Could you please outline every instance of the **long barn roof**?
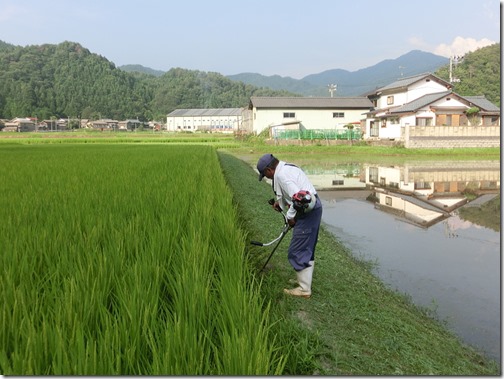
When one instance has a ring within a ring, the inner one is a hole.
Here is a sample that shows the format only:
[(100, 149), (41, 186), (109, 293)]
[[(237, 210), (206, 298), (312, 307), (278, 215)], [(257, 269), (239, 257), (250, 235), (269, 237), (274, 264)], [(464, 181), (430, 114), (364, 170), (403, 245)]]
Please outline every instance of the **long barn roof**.
[(371, 101), (366, 97), (284, 97), (251, 97), (249, 105), (249, 110), (254, 107), (259, 108), (282, 109), (369, 109), (373, 107)]

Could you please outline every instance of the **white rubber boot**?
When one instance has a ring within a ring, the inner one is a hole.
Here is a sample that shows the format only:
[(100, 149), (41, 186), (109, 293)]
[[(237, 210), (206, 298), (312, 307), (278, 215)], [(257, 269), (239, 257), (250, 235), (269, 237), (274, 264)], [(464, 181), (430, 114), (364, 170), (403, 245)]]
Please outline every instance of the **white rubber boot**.
[(300, 271), (296, 272), (299, 285), (299, 287), (292, 289), (284, 289), (284, 293), (288, 294), (288, 295), (301, 297), (308, 298), (311, 296), (311, 286), (313, 274), (314, 266), (314, 261), (310, 261), (311, 266), (304, 269)]

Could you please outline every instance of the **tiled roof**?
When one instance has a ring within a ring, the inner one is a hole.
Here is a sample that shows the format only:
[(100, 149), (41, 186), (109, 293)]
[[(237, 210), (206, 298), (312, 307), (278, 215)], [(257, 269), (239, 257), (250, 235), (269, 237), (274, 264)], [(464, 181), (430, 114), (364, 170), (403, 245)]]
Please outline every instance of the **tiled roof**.
[(439, 82), (445, 82), (448, 86), (449, 83), (433, 74), (429, 73), (421, 74), (409, 77), (402, 78), (385, 86), (378, 89), (373, 92), (381, 92), (392, 89), (401, 88), (406, 88), (415, 83), (425, 78), (430, 77), (435, 80)]
[(463, 98), (475, 106), (485, 111), (498, 112), (500, 111), (499, 107), (496, 106), (483, 96), (463, 96)]
[(428, 94), (421, 97), (412, 101), (392, 110), (391, 113), (401, 113), (414, 112), (421, 108), (422, 108), (442, 98), (451, 94), (451, 91), (440, 92), (436, 93)]
[(396, 108), (390, 109), (390, 114), (398, 113), (402, 113), (415, 112), (424, 107), (440, 99), (449, 95), (455, 96), (470, 103), (479, 108), (483, 111), (492, 112), (498, 112), (501, 110), (493, 104), (483, 96), (462, 96), (455, 93), (451, 91), (445, 91), (436, 93), (428, 94), (421, 97), (408, 103)]
[(284, 97), (251, 97), (250, 104), (250, 108), (254, 107), (258, 108), (287, 109), (305, 109), (309, 108), (318, 109), (368, 109), (372, 108), (372, 102), (366, 97)]

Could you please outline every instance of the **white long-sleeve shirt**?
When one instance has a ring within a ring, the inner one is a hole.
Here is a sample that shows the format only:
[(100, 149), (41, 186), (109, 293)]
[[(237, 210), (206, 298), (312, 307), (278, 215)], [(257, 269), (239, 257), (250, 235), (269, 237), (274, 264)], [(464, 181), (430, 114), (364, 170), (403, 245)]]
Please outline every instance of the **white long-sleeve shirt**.
[(293, 219), (296, 215), (296, 211), (292, 204), (292, 196), (301, 190), (309, 191), (311, 194), (315, 195), (316, 191), (304, 172), (298, 167), (293, 165), (287, 164), (283, 161), (279, 161), (278, 165), (276, 166), (273, 181), (273, 189), (276, 195), (277, 200), (281, 208), (285, 212), (288, 219)]

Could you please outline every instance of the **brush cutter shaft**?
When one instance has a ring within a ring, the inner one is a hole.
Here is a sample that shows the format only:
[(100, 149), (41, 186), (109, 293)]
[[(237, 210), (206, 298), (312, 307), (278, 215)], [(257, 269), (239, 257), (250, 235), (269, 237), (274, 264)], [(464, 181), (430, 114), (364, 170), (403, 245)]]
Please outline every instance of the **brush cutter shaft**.
[(290, 229), (288, 225), (284, 228), (284, 229), (281, 235), (277, 238), (278, 242), (275, 246), (262, 268), (261, 271), (263, 271), (271, 258), (279, 245), (287, 233), (289, 229)]
[(257, 241), (251, 241), (251, 244), (259, 246), (269, 246), (280, 240), (286, 234), (289, 229), (288, 225), (286, 226), (284, 226), (284, 228), (279, 236), (271, 241), (266, 243), (262, 243)]

